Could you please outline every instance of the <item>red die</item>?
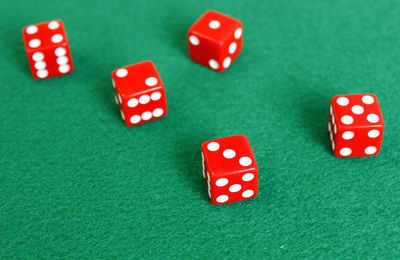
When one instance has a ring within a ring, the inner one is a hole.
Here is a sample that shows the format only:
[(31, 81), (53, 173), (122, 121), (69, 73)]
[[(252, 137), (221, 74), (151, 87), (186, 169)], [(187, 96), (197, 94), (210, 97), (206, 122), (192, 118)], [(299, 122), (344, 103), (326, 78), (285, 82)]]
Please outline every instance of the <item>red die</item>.
[(330, 112), (328, 127), (332, 144), (332, 148), (335, 156), (340, 157), (353, 157), (370, 156), (378, 154), (380, 150), (384, 131), (384, 123), (383, 118), (377, 97), (373, 94), (353, 94), (351, 95), (342, 95), (333, 97), (331, 101)]
[(154, 64), (150, 61), (146, 61), (114, 70), (112, 73), (112, 79), (115, 95), (115, 100), (120, 109), (122, 118), (128, 126), (136, 125), (162, 117), (167, 114), (167, 106), (164, 86)]
[(27, 26), (23, 28), (23, 37), (26, 51), (32, 74), (35, 79), (43, 79), (62, 75), (70, 73), (73, 71), (73, 65), (69, 46), (64, 26), (62, 20), (53, 20), (55, 21), (46, 22)]
[(208, 141), (202, 144), (203, 172), (203, 176), (208, 187), (208, 193), (213, 204), (222, 204), (234, 202), (252, 198), (256, 196), (258, 191), (258, 170), (255, 158), (252, 151), (249, 141), (245, 135), (237, 135)]
[(238, 56), (242, 49), (242, 25), (240, 21), (236, 19), (214, 11), (207, 11), (192, 25), (188, 32), (188, 37), (189, 55), (192, 60), (210, 68), (221, 72), (225, 71)]

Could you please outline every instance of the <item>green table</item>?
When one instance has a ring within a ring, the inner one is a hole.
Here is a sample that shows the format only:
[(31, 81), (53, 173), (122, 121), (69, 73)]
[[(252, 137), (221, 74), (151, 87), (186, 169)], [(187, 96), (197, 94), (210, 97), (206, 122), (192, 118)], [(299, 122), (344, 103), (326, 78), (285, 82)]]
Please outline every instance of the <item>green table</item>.
[[(302, 1), (296, 0), (220, 1), (40, 1), (4, 1), (0, 4), (1, 48), (0, 74), (2, 86), (0, 124), (0, 259), (112, 259), (119, 258), (142, 259), (178, 258), (219, 259), (322, 258), (400, 258), (400, 219), (399, 110), (400, 2), (396, 0), (376, 0)], [(201, 172), (200, 144), (205, 140), (244, 133), (251, 142), (260, 170), (259, 194), (255, 199), (221, 206), (210, 204)], [(377, 157), (340, 159), (332, 155), (327, 127), (330, 98), (336, 94), (373, 92), (378, 96), (383, 111), (386, 127), (382, 151)], [(153, 60), (166, 86), (169, 111), (168, 117), (135, 127), (125, 127), (114, 102), (111, 75), (112, 69), (144, 60)], [(226, 73), (217, 73), (192, 62), (187, 56), (186, 33), (190, 25), (207, 9), (214, 9), (240, 19), (244, 25), (244, 51)], [(20, 35), (24, 25), (60, 18), (66, 26), (75, 65), (75, 72), (67, 76), (40, 81), (32, 80)]]

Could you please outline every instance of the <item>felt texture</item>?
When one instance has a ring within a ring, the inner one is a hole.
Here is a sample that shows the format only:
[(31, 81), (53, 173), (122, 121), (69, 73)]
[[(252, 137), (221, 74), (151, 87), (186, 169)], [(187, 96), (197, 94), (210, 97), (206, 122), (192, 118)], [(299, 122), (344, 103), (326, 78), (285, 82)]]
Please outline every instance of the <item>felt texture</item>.
[[(18, 1), (3, 1), (0, 5), (0, 48), (2, 52), (0, 63), (1, 93), (0, 112), (0, 259), (168, 259), (187, 258), (208, 259), (335, 258), (342, 259), (400, 259), (400, 219), (399, 112), (400, 2), (396, 0), (355, 0), (319, 1), (281, 0), (223, 1), (219, 0), (155, 1), (75, 1)], [(200, 145), (203, 141), (243, 133), (249, 138), (259, 167), (259, 194), (255, 199), (220, 206), (210, 204), (201, 171)], [(335, 94), (374, 92), (379, 98), (386, 126), (381, 153), (376, 157), (339, 159), (332, 155), (327, 128), (330, 98)], [(114, 102), (111, 75), (112, 69), (149, 59), (155, 63), (166, 87), (169, 114), (164, 118), (135, 127), (125, 127)], [(186, 33), (191, 24), (207, 9), (213, 9), (240, 19), (244, 26), (244, 50), (225, 74), (218, 73), (194, 63), (187, 56)], [(76, 70), (70, 75), (36, 82), (30, 74), (21, 35), (24, 25), (61, 18), (65, 24)]]

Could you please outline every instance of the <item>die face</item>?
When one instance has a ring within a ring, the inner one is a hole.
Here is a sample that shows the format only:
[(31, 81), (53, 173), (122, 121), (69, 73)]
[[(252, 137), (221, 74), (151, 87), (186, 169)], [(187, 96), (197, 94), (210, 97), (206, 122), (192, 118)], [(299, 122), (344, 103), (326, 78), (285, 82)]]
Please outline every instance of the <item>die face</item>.
[(48, 48), (42, 50), (32, 51), (27, 51), (28, 60), (33, 78), (39, 80), (59, 76), (71, 73), (74, 69), (71, 55), (68, 45), (64, 44), (54, 49)]
[[(192, 60), (204, 66), (217, 71), (225, 71), (221, 65), (221, 61), (223, 58), (222, 51), (222, 47), (219, 43), (215, 42), (211, 39), (201, 37), (194, 32), (189, 32), (188, 40), (189, 51), (189, 55)], [(195, 45), (191, 42), (195, 42), (197, 41), (200, 43), (197, 45)]]
[(209, 195), (212, 203), (216, 205), (229, 203), (236, 202), (253, 198), (257, 195), (258, 191), (258, 173), (256, 169), (249, 171), (241, 173), (237, 173), (227, 174), (223, 176), (218, 176), (207, 171), (206, 179)]
[(372, 156), (377, 155), (380, 151), (382, 142), (383, 134), (383, 127), (375, 127), (371, 128), (364, 128), (354, 129), (353, 131), (345, 130), (339, 130), (336, 135), (333, 135), (333, 151), (335, 156), (340, 157), (357, 157)]
[(228, 173), (244, 172), (249, 170), (253, 170), (257, 168), (257, 166), (249, 141), (246, 136), (242, 135), (235, 136), (231, 136), (208, 141), (202, 144), (202, 148), (207, 168), (215, 174), (221, 176)]
[(333, 97), (331, 103), (328, 128), (332, 145), (334, 155), (338, 157), (353, 157), (372, 156), (380, 153), (384, 130), (384, 123), (377, 97), (373, 94), (354, 94), (352, 95), (342, 95)]
[(131, 126), (143, 123), (163, 117), (167, 114), (167, 106), (165, 89), (160, 77), (154, 65), (151, 61), (147, 61), (131, 65), (117, 69), (112, 72), (112, 78), (116, 103), (120, 109), (121, 115), (126, 125)]
[(70, 50), (64, 26), (61, 20), (53, 20), (55, 21), (46, 22), (27, 26), (23, 28), (23, 38), (28, 59), (32, 74), (35, 79), (43, 79), (67, 74), (72, 72), (74, 68)]
[(336, 121), (337, 126), (342, 129), (350, 129), (356, 127), (379, 127), (384, 125), (383, 118), (377, 97), (373, 94), (354, 94), (350, 95), (341, 95), (333, 97), (331, 101), (332, 108), (334, 117)]
[(66, 34), (64, 25), (61, 20), (52, 20), (54, 21), (45, 22), (27, 26), (23, 28), (23, 36), (25, 45), (28, 50), (33, 50), (49, 48), (53, 48), (58, 45), (66, 44), (67, 42)]
[(126, 125), (131, 126), (140, 124), (154, 120), (163, 117), (167, 114), (167, 106), (165, 92), (163, 87), (159, 89), (139, 96), (135, 96), (125, 101), (122, 106), (123, 116), (123, 120), (125, 121)]
[(188, 32), (188, 45), (190, 58), (194, 61), (199, 63), (212, 69), (221, 72), (225, 71), (239, 55), (242, 49), (242, 35), (243, 29), (241, 22), (236, 19), (214, 11), (208, 11), (195, 22)]
[(224, 42), (230, 35), (234, 33), (235, 29), (241, 25), (240, 21), (234, 18), (218, 12), (211, 10), (209, 10), (202, 15), (192, 26), (189, 30), (195, 31), (196, 33), (204, 38), (208, 38), (212, 39), (217, 42)]
[(246, 136), (240, 135), (211, 140), (202, 144), (203, 167), (203, 175), (205, 179), (211, 201), (214, 204), (224, 204), (249, 199), (255, 197), (258, 192), (258, 168), (249, 142)]
[(118, 91), (124, 96), (129, 95), (134, 95), (138, 94), (147, 93), (150, 91), (158, 89), (163, 86), (161, 79), (153, 62), (149, 61), (142, 62), (130, 65), (117, 69), (112, 72), (112, 77), (114, 81)]

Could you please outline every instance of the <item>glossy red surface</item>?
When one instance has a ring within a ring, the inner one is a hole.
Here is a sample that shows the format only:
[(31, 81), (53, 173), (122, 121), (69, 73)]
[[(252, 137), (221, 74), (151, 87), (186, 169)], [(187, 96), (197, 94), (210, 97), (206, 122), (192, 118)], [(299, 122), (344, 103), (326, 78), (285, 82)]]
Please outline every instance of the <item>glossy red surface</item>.
[(340, 95), (332, 98), (331, 103), (328, 127), (332, 144), (333, 154), (338, 157), (353, 157), (372, 156), (378, 154), (381, 148), (382, 141), (384, 130), (384, 123), (382, 114), (377, 97), (373, 94), (354, 94), (350, 95)]
[(249, 199), (255, 197), (258, 192), (258, 169), (257, 164), (248, 139), (243, 135), (238, 135), (208, 141), (202, 144), (203, 173), (212, 204), (224, 204)]
[(214, 11), (207, 11), (192, 25), (188, 32), (188, 43), (189, 55), (192, 60), (212, 69), (222, 72), (229, 68), (241, 52), (243, 43), (243, 27), (240, 21), (236, 19)]
[(115, 96), (115, 100), (120, 110), (122, 118), (127, 126), (137, 125), (163, 117), (167, 114), (167, 106), (165, 89), (162, 81), (158, 73), (154, 64), (150, 61), (145, 61), (143, 62), (127, 66), (117, 69), (112, 72), (112, 78)]
[(23, 38), (29, 64), (33, 77), (39, 80), (64, 75), (72, 72), (74, 68), (67, 37), (63, 22), (60, 20), (55, 20), (53, 21), (45, 22), (27, 26), (23, 28)]

